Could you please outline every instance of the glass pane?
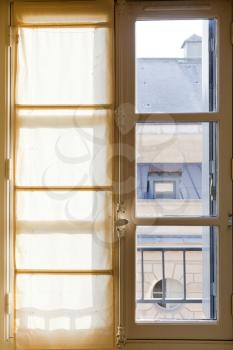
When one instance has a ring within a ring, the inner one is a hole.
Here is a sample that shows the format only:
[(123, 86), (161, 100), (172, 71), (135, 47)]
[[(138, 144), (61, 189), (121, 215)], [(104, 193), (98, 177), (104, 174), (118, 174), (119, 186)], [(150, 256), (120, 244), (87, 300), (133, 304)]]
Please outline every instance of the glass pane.
[(217, 177), (216, 154), (216, 123), (206, 123), (137, 123), (136, 128), (136, 217), (143, 217), (184, 216), (216, 216), (216, 199)]
[(136, 21), (136, 112), (141, 113), (161, 113), (204, 112), (215, 111), (216, 109), (216, 20), (212, 19), (210, 20), (174, 20), (140, 21)]
[(216, 294), (217, 286), (216, 282), (217, 260), (217, 229), (213, 227), (174, 227), (162, 226), (152, 227), (138, 226), (136, 230), (136, 323), (151, 322), (189, 320), (193, 321), (204, 320), (215, 320), (217, 316), (216, 305)]
[(112, 214), (111, 193), (103, 192), (81, 191), (62, 192), (42, 191), (37, 192), (21, 191), (17, 191), (16, 202), (17, 200), (16, 211), (17, 216), (16, 225), (16, 265), (17, 269), (69, 269), (73, 270), (78, 269), (112, 269), (112, 256), (111, 252), (112, 240), (111, 232), (112, 224)]

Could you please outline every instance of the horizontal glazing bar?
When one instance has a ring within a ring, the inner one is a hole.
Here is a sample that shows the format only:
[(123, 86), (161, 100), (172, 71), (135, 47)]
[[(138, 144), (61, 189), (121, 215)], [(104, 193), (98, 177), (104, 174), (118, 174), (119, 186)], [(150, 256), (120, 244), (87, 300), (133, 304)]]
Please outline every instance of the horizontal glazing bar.
[[(93, 219), (94, 220), (56, 220), (52, 221), (46, 220), (15, 220), (15, 231), (17, 235), (24, 234), (30, 235), (34, 233), (39, 233), (40, 235), (55, 234), (61, 233), (67, 235), (76, 234), (74, 235), (83, 234), (97, 234), (98, 231), (103, 231), (110, 222), (108, 220), (104, 221), (100, 220), (97, 221)], [(94, 229), (92, 228), (94, 223)], [(33, 226), (33, 232), (31, 231)]]
[(74, 115), (67, 117), (68, 116), (58, 117), (32, 117), (34, 118), (28, 117), (17, 117), (17, 128), (48, 128), (55, 129), (64, 128), (69, 129), (99, 126), (106, 126), (106, 122), (110, 126), (111, 121), (110, 121), (105, 117), (94, 117), (96, 116), (88, 117), (72, 116)]
[(137, 299), (137, 303), (140, 304), (145, 303), (149, 304), (154, 303), (164, 302), (163, 303), (169, 304), (176, 303), (174, 304), (183, 303), (191, 303), (193, 304), (202, 303), (202, 299), (169, 299), (155, 298), (151, 299), (153, 298), (149, 299)]
[(165, 122), (169, 123), (180, 122), (193, 122), (200, 122), (219, 121), (223, 119), (223, 115), (218, 112), (212, 112), (208, 113), (178, 113), (174, 114), (172, 113), (168, 113), (160, 114), (162, 113), (140, 114), (135, 114), (135, 121), (140, 122)]
[(184, 247), (178, 246), (180, 247), (137, 247), (137, 250), (140, 251), (151, 251), (149, 252), (156, 251), (161, 251), (159, 252), (166, 251), (198, 251), (202, 251), (202, 248), (196, 247)]
[(58, 270), (40, 269), (16, 269), (15, 272), (17, 274), (40, 274), (68, 275), (113, 275), (113, 270)]
[(106, 28), (111, 27), (111, 24), (107, 22), (91, 23), (93, 22), (88, 22), (84, 23), (55, 23), (47, 24), (49, 23), (43, 24), (31, 24), (17, 23), (17, 27), (22, 28), (46, 28)]
[(197, 4), (193, 5), (187, 4), (189, 5), (183, 5), (179, 4), (173, 5), (169, 3), (170, 4), (161, 5), (159, 4), (155, 6), (149, 6), (144, 8), (143, 11), (146, 12), (168, 11), (189, 11), (206, 10), (210, 10), (211, 8), (211, 4)]
[(15, 107), (17, 109), (60, 109), (74, 109), (89, 110), (93, 110), (93, 109), (97, 110), (108, 109), (112, 109), (114, 105), (110, 104), (91, 104), (85, 105), (87, 104), (75, 105), (30, 105), (20, 104), (16, 104)]
[(189, 216), (191, 217), (178, 217), (174, 218), (174, 217), (152, 218), (134, 218), (133, 223), (137, 226), (217, 226), (221, 225), (221, 221), (224, 225), (226, 220), (222, 221), (222, 218), (218, 217), (195, 217)]
[(43, 186), (15, 186), (15, 190), (18, 191), (111, 191), (113, 190), (112, 186), (68, 186), (62, 186), (64, 187), (58, 186), (51, 186), (47, 187)]

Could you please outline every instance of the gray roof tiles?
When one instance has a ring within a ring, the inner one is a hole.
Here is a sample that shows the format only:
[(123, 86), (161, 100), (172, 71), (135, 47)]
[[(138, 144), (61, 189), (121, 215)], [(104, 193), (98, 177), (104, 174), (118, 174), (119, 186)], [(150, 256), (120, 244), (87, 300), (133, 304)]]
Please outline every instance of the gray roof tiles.
[(167, 113), (171, 112), (175, 113), (184, 112), (200, 112), (203, 110), (202, 103), (202, 91), (201, 58), (137, 58), (137, 111), (140, 113), (144, 113), (163, 112)]

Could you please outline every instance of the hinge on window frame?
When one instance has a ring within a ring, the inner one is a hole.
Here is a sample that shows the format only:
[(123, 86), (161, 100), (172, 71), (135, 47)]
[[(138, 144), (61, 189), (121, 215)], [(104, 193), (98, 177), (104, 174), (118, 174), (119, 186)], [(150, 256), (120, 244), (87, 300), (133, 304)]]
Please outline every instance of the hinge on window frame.
[(231, 25), (231, 42), (233, 45), (233, 22)]
[(16, 31), (14, 27), (10, 26), (9, 25), (8, 34), (8, 45), (10, 48), (13, 47), (14, 44), (18, 44), (19, 39), (19, 35)]
[(216, 186), (213, 186), (212, 184), (211, 189), (210, 195), (211, 201), (215, 201), (216, 199), (217, 189), (216, 191)]
[(5, 312), (8, 316), (10, 313), (10, 296), (8, 292), (6, 295), (5, 293)]
[(210, 199), (211, 201), (215, 201), (216, 200), (216, 196), (217, 192), (216, 187), (214, 183), (213, 174), (212, 174), (210, 178)]
[(210, 52), (215, 52), (216, 49), (215, 44), (215, 39), (212, 37), (209, 42), (209, 48)]
[(231, 314), (233, 318), (233, 294), (231, 297)]
[(209, 164), (209, 168), (210, 174), (215, 174), (216, 170), (216, 164), (214, 160), (210, 160)]
[(11, 161), (9, 158), (5, 160), (5, 176), (6, 180), (10, 180), (11, 174)]
[(215, 282), (211, 282), (210, 284), (211, 292), (211, 296), (216, 296), (217, 295), (216, 292), (216, 283)]
[(8, 31), (8, 46), (11, 47), (13, 46), (13, 29), (10, 25)]
[(125, 327), (124, 327), (120, 325), (117, 328), (116, 340), (116, 344), (119, 349), (123, 348), (125, 346), (126, 342), (125, 331)]
[(12, 294), (10, 293), (6, 293), (4, 299), (4, 311), (7, 318), (6, 323), (6, 341), (9, 342), (10, 342), (15, 338), (13, 329), (14, 329), (13, 323), (14, 323), (13, 319), (12, 300)]
[(233, 181), (233, 159), (231, 159), (231, 178)]

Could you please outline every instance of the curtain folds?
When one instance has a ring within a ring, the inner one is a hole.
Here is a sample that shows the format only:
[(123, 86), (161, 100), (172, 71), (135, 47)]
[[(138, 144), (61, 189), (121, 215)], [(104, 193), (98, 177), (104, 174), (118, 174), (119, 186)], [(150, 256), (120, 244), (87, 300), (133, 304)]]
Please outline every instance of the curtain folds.
[(74, 1), (15, 1), (13, 5), (13, 23), (18, 33), (18, 40), (16, 49), (15, 116), (15, 137), (14, 141), (15, 165), (15, 226), (15, 288), (16, 346), (17, 350), (60, 349), (109, 349), (113, 349), (113, 322), (114, 316), (112, 258), (112, 128), (113, 106), (113, 0), (78, 0)]

